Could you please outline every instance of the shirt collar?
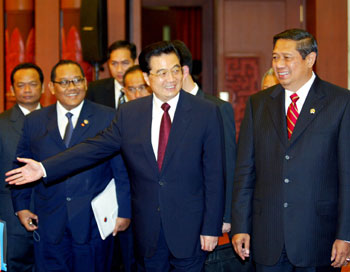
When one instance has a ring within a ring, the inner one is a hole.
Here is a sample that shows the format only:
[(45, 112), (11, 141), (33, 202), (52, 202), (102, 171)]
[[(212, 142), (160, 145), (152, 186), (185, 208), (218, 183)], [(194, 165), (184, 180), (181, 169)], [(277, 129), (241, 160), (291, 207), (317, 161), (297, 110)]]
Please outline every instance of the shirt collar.
[[(166, 103), (168, 103), (170, 105), (170, 109), (173, 111), (175, 111), (179, 98), (180, 91), (177, 95), (168, 101)], [(162, 104), (163, 104), (166, 102), (161, 101), (153, 92), (153, 100), (154, 106), (155, 106), (160, 109), (161, 109)]]
[[(305, 101), (305, 100), (312, 85), (316, 77), (313, 71), (310, 79), (301, 87), (296, 92), (301, 100)], [(286, 89), (286, 96), (290, 97), (294, 92), (291, 91)]]
[(58, 101), (57, 102), (57, 112), (59, 116), (66, 116), (64, 115), (68, 112), (70, 112), (74, 115), (73, 116), (77, 117), (79, 116), (84, 103), (84, 99), (79, 105), (71, 110), (68, 110), (64, 108), (62, 104)]
[[(28, 115), (28, 114), (32, 112), (28, 110), (28, 109), (24, 107), (19, 104), (18, 105), (20, 109), (24, 115)], [(37, 106), (34, 110), (37, 110), (41, 108), (41, 106), (39, 102)]]
[(191, 94), (195, 96), (195, 94), (196, 96), (199, 89), (199, 86), (195, 83), (194, 82), (195, 86), (190, 92)]

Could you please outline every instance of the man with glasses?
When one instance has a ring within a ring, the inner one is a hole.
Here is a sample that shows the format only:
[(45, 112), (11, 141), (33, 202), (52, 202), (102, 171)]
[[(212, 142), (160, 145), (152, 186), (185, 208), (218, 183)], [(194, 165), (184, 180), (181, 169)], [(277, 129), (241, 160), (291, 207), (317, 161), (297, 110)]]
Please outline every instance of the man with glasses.
[[(35, 252), (36, 271), (110, 271), (113, 240), (111, 235), (105, 240), (101, 239), (91, 207), (91, 200), (104, 189), (111, 179), (115, 177), (119, 209), (118, 216), (113, 234), (126, 229), (130, 222), (130, 190), (128, 176), (120, 156), (102, 160), (81, 172), (76, 172), (65, 178), (54, 178), (54, 182), (50, 184), (39, 182), (30, 187), (12, 190), (12, 196), (15, 210), (18, 214), (20, 221), (28, 231), (35, 231), (35, 240), (34, 244)], [(79, 64), (69, 60), (62, 60), (54, 66), (51, 73), (50, 92), (57, 97), (57, 103), (37, 111), (25, 120), (22, 137), (17, 148), (17, 155), (29, 157), (38, 160), (42, 160), (58, 153), (94, 135), (108, 125), (115, 116), (115, 110), (84, 100), (86, 92), (86, 80)], [(34, 211), (30, 212), (29, 201), (32, 193), (34, 198)], [(59, 170), (65, 172), (64, 167)]]
[(130, 67), (125, 73), (123, 79), (124, 84), (124, 88), (123, 89), (125, 94), (126, 102), (150, 95), (152, 92), (150, 88), (146, 83), (143, 76), (142, 71), (139, 65), (137, 65)]
[(203, 99), (196, 97), (181, 90), (183, 75), (178, 52), (172, 43), (163, 41), (147, 46), (139, 56), (139, 62), (146, 82), (152, 89), (154, 95), (141, 98), (124, 105), (119, 109), (118, 116), (108, 128), (94, 138), (88, 140), (53, 158), (39, 162), (28, 159), (18, 158), (25, 166), (6, 173), (11, 177), (5, 180), (18, 185), (31, 182), (45, 176), (43, 183), (48, 185), (53, 181), (52, 177), (64, 177), (78, 170), (89, 166), (120, 151), (122, 153), (129, 171), (132, 199), (132, 214), (136, 248), (139, 262), (148, 271), (158, 271), (162, 272), (172, 270), (189, 272), (202, 270), (207, 252), (214, 249), (221, 233), (224, 203), (224, 190), (222, 140), (222, 128), (219, 121), (220, 115), (218, 108), (213, 104)]

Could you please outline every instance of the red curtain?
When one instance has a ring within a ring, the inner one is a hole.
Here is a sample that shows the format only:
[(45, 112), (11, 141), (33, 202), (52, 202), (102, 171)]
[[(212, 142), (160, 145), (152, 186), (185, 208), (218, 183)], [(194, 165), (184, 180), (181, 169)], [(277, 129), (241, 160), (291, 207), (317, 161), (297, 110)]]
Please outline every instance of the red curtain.
[(180, 7), (178, 8), (173, 8), (176, 13), (176, 39), (182, 40), (187, 46), (191, 52), (194, 60), (201, 60), (202, 56), (202, 50), (201, 46), (202, 40), (202, 9), (199, 7)]

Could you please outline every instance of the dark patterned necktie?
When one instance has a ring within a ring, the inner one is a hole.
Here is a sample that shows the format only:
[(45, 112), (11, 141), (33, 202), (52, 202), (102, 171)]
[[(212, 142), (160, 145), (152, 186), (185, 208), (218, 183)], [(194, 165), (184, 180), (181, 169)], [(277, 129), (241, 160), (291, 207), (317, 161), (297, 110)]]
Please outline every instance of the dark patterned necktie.
[(164, 112), (161, 121), (159, 136), (158, 152), (157, 163), (158, 161), (159, 171), (162, 167), (162, 165), (166, 148), (170, 132), (171, 126), (171, 120), (168, 111), (170, 109), (170, 105), (166, 103), (165, 103), (160, 107), (162, 108)]
[(288, 108), (287, 115), (287, 123), (288, 139), (292, 138), (291, 137), (295, 126), (299, 115), (296, 103), (300, 97), (295, 93), (290, 96), (290, 97), (292, 101), (289, 106)]
[(124, 92), (121, 91), (118, 101), (118, 109), (120, 105), (124, 103), (125, 103), (125, 96)]
[(65, 132), (64, 137), (63, 139), (66, 146), (67, 147), (68, 147), (73, 133), (74, 128), (73, 127), (72, 118), (73, 114), (71, 112), (67, 112), (66, 115), (68, 121)]

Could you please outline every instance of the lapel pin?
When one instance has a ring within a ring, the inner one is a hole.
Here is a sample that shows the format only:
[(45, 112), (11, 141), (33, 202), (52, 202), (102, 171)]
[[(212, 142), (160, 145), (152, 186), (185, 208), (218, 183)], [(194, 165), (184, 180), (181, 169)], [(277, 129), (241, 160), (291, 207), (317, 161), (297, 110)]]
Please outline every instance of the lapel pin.
[(313, 108), (311, 109), (310, 110), (310, 114), (315, 114), (315, 112), (316, 112), (314, 108)]
[(84, 125), (85, 123), (87, 125), (89, 122), (86, 118), (84, 121)]

